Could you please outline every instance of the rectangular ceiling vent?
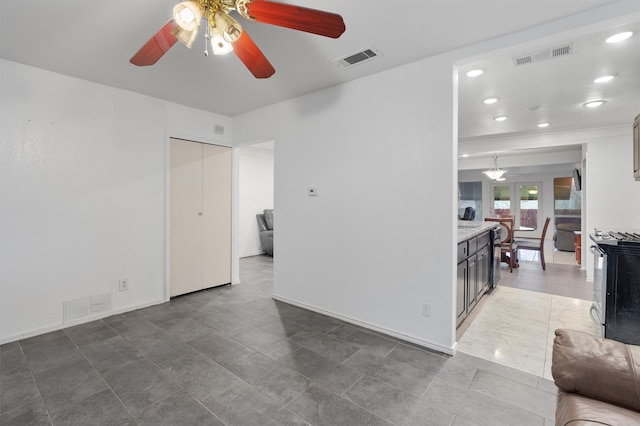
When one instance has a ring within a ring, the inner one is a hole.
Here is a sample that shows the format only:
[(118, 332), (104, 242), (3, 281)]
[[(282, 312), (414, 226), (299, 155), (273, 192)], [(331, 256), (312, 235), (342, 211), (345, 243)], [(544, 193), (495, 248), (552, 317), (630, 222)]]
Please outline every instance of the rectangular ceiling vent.
[(562, 56), (573, 54), (573, 43), (571, 43), (566, 45), (550, 49), (548, 49), (534, 53), (513, 58), (513, 63), (515, 67), (519, 66), (542, 61), (553, 59)]
[(368, 62), (382, 55), (380, 51), (371, 45), (370, 47), (343, 57), (332, 60), (332, 62), (341, 68), (345, 69), (350, 68), (356, 65)]

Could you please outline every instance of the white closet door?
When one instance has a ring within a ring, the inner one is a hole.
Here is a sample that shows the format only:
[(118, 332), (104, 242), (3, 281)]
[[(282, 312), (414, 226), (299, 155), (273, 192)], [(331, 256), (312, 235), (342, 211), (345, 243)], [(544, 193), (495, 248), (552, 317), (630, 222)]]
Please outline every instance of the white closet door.
[(202, 289), (203, 254), (202, 195), (203, 164), (202, 159), (202, 144), (176, 139), (171, 139), (170, 144), (170, 278), (170, 295), (174, 296), (195, 291)]
[(231, 148), (204, 144), (203, 149), (203, 281), (203, 288), (206, 288), (231, 283), (231, 168), (232, 163)]

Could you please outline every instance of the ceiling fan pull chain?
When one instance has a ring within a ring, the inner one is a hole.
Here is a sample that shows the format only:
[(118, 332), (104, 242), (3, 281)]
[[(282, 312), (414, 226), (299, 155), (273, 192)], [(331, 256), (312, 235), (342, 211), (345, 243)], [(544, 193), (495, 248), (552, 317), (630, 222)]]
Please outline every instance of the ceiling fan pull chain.
[(208, 51), (209, 42), (211, 39), (211, 37), (209, 25), (207, 21), (205, 36), (204, 34), (205, 40), (205, 48), (204, 53), (205, 57), (208, 57), (209, 52)]

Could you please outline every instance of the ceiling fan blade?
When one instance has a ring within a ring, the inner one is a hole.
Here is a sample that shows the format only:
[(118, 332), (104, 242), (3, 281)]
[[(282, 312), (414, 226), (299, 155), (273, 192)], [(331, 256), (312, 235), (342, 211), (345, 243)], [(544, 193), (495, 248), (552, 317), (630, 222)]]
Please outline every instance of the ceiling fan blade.
[(245, 31), (243, 31), (239, 39), (232, 43), (234, 52), (237, 56), (256, 78), (268, 78), (274, 74), (275, 70), (259, 48)]
[(175, 19), (170, 19), (138, 52), (130, 59), (130, 63), (139, 66), (146, 66), (155, 64), (178, 40), (171, 32), (178, 26), (174, 20)]
[(292, 5), (262, 0), (254, 0), (246, 3), (246, 7), (249, 15), (259, 22), (288, 28), (333, 38), (338, 38), (346, 29), (343, 19), (340, 15), (333, 13)]

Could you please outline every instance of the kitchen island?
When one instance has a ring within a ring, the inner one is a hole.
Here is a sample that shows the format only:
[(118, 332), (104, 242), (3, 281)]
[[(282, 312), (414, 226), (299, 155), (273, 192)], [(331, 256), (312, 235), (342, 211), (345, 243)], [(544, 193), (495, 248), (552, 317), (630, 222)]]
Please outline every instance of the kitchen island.
[(458, 221), (457, 282), (456, 311), (458, 326), (466, 318), (484, 294), (495, 284), (494, 264), (494, 253), (492, 241), (493, 237), (493, 230), (498, 228), (498, 223), (489, 222)]

